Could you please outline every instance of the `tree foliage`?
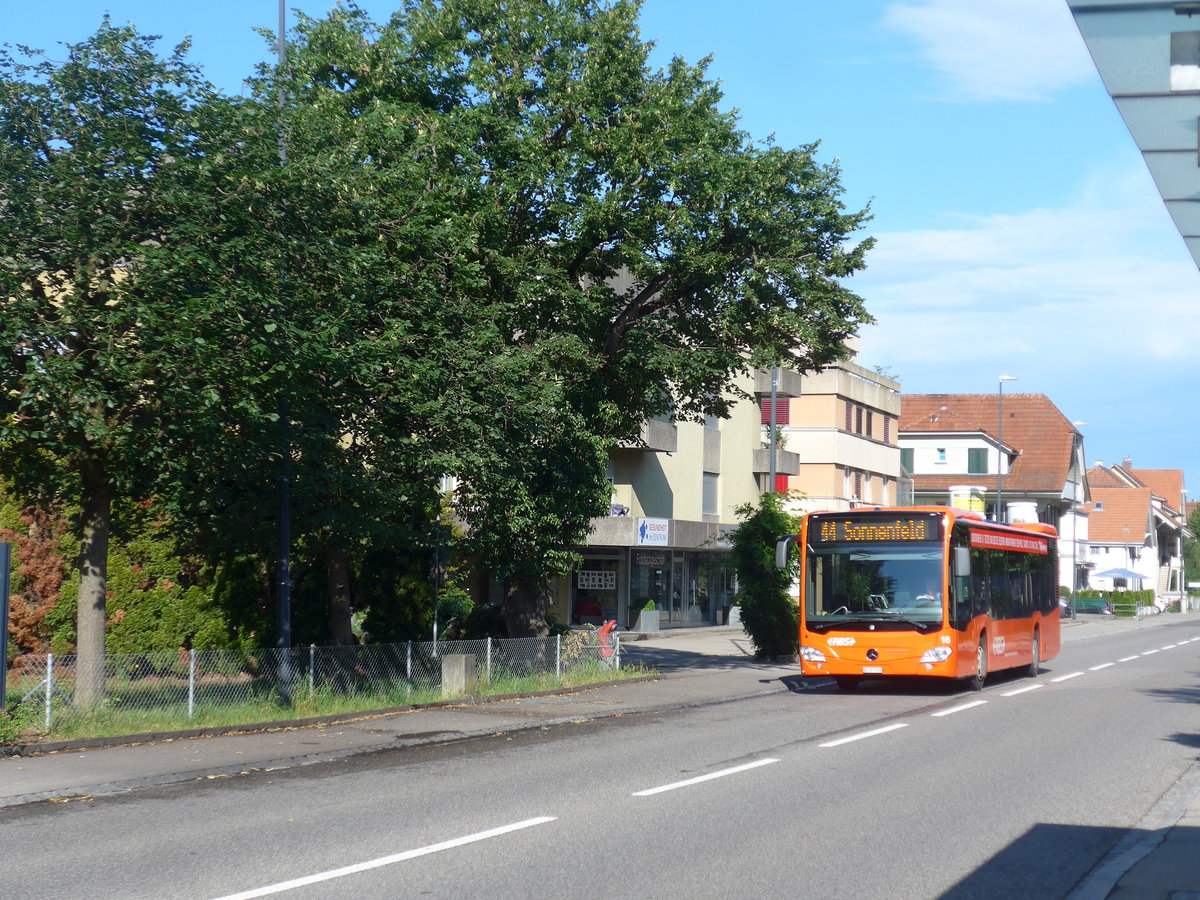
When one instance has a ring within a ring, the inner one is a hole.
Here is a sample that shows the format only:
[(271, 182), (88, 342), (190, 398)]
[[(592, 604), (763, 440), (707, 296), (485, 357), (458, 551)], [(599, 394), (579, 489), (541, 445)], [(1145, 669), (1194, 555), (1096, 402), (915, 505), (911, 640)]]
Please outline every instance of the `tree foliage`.
[(128, 26), (114, 27), (106, 19), (97, 33), (83, 43), (67, 46), (65, 60), (55, 61), (23, 48), (19, 59), (6, 48), (0, 51), (0, 289), (5, 309), (0, 321), (0, 367), (7, 390), (0, 400), (0, 457), (22, 490), (79, 500), (78, 702), (86, 708), (102, 696), (107, 551), (113, 498), (136, 496), (154, 481), (155, 463), (165, 458), (164, 422), (173, 415), (163, 389), (190, 361), (171, 352), (168, 337), (187, 316), (166, 296), (143, 297), (137, 291), (141, 263), (147, 256), (172, 250), (179, 230), (178, 177), (188, 160), (203, 154), (194, 111), (212, 92), (185, 59), (186, 43), (160, 59), (153, 42)]
[(506, 619), (516, 634), (545, 632), (545, 579), (571, 570), (590, 518), (608, 502), (603, 463), (616, 441), (635, 439), (648, 416), (667, 413), (683, 418), (725, 413), (736, 394), (734, 378), (752, 366), (783, 360), (802, 370), (842, 356), (844, 339), (868, 319), (861, 303), (840, 281), (860, 267), (870, 241), (851, 242), (868, 216), (842, 209), (837, 168), (816, 162), (816, 144), (790, 151), (754, 141), (739, 128), (706, 68), (674, 60), (665, 71), (652, 70), (636, 26), (637, 2), (519, 0), (501, 5), (481, 0), (408, 0), (386, 24), (374, 24), (359, 9), (338, 10), (323, 20), (303, 19), (288, 63), (293, 76), (285, 93), (303, 110), (320, 110), (322, 128), (341, 114), (346, 146), (356, 147), (365, 168), (405, 167), (423, 188), (400, 221), (408, 224), (436, 203), (441, 245), (400, 259), (394, 270), (433, 275), (439, 310), (459, 322), (456, 353), (441, 367), (442, 396), (471, 428), (442, 430), (445, 463), (470, 492), (460, 507), (477, 558), (507, 582)]
[(619, 443), (635, 442), (648, 417), (723, 415), (738, 397), (734, 379), (754, 367), (782, 362), (801, 371), (831, 362), (869, 316), (842, 280), (860, 268), (870, 240), (855, 240), (869, 214), (844, 210), (837, 167), (818, 162), (816, 143), (786, 150), (742, 132), (704, 62), (652, 68), (631, 0), (404, 0), (385, 24), (350, 5), (319, 19), (300, 16), (283, 67), (261, 66), (246, 98), (222, 98), (185, 62), (186, 44), (160, 60), (151, 39), (108, 23), (59, 63), (0, 57), (0, 290), (6, 302), (0, 345), (8, 394), (1, 400), (0, 455), (26, 490), (77, 500), (80, 509), (79, 650), (85, 660), (102, 653), (111, 506), (153, 496), (184, 541), (180, 553), (206, 559), (216, 596), (237, 607), (233, 621), (255, 621), (270, 603), (279, 481), (290, 485), (300, 615), (307, 636), (351, 641), (351, 612), (369, 602), (372, 635), (424, 628), (432, 612), (419, 582), (443, 515), (438, 478), (456, 475), (461, 554), (505, 583), (502, 615), (509, 634), (546, 634), (549, 579), (576, 568), (590, 520), (608, 507), (607, 454)]
[(784, 511), (786, 495), (772, 493), (762, 495), (757, 505), (742, 505), (737, 511), (741, 522), (733, 537), (732, 559), (738, 578), (742, 623), (761, 660), (797, 654), (799, 638), (799, 616), (795, 598), (791, 594), (791, 586), (797, 575), (798, 562), (793, 558), (785, 569), (775, 567), (776, 543), (787, 535), (797, 534), (800, 527), (799, 518)]

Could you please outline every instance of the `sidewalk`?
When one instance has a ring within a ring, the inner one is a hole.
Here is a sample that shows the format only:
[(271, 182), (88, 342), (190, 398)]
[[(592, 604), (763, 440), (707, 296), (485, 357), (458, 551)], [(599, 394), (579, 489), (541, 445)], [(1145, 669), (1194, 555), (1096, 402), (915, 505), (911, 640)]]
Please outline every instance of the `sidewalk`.
[[(803, 682), (795, 663), (759, 663), (752, 659), (750, 645), (740, 627), (713, 627), (622, 637), (622, 657), (660, 668), (660, 676), (538, 695), (443, 705), (304, 726), (280, 725), (262, 731), (201, 737), (140, 736), (135, 743), (58, 750), (20, 757), (0, 757), (0, 808), (42, 800), (112, 795), (145, 786), (186, 782), (303, 765), (377, 751), (403, 749), (591, 719), (700, 706), (798, 689)], [(1199, 762), (1071, 895), (1071, 900), (1143, 900), (1200, 900), (1200, 768)], [(1135, 620), (1088, 616), (1063, 625), (1063, 643), (1180, 621), (1178, 614)]]
[(745, 653), (746, 639), (740, 629), (714, 628), (661, 637), (647, 635), (645, 640), (622, 642), (622, 653), (627, 661), (650, 661), (664, 670), (660, 676), (518, 697), (456, 702), (401, 711), (332, 718), (314, 724), (272, 723), (256, 731), (205, 736), (149, 735), (81, 742), (29, 744), (25, 756), (0, 757), (0, 808), (45, 799), (109, 795), (142, 786), (174, 783), (307, 764), (375, 751), (400, 749), (588, 719), (709, 704), (789, 690), (785, 679), (799, 679), (796, 664), (757, 664)]

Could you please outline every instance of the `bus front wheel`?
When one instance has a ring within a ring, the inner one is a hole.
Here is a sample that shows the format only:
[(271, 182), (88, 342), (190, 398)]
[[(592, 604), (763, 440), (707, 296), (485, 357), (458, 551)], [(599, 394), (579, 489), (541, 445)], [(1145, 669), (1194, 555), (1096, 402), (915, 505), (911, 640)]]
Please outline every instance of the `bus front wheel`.
[(976, 691), (981, 691), (985, 684), (988, 672), (987, 661), (986, 636), (981, 636), (977, 649), (977, 671), (975, 675), (970, 678), (969, 683), (972, 689)]

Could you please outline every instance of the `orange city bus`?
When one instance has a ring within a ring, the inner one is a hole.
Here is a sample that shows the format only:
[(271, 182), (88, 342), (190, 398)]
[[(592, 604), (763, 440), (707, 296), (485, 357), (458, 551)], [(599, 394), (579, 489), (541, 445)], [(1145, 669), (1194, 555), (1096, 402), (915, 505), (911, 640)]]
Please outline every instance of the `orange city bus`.
[(778, 564), (785, 565), (790, 542), (797, 543), (800, 563), (799, 638), (802, 673), (807, 676), (832, 676), (843, 690), (854, 690), (863, 679), (918, 675), (968, 680), (977, 691), (982, 688), (989, 672), (1020, 667), (1035, 677), (1041, 661), (1055, 657), (1060, 649), (1056, 529), (1040, 523), (1006, 525), (987, 520), (977, 511), (932, 507), (859, 508), (846, 512), (818, 512), (805, 515), (800, 534), (779, 541)]

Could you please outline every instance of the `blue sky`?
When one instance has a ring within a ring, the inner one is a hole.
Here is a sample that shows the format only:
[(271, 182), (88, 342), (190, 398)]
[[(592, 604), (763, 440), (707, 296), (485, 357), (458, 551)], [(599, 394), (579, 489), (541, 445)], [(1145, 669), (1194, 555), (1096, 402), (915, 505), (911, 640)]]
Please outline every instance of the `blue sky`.
[[(1200, 435), (1190, 399), (1193, 349), (1200, 345), (1200, 278), (1124, 125), (1100, 82), (1064, 0), (855, 0), (843, 3), (808, 0), (644, 0), (642, 36), (657, 43), (656, 62), (713, 56), (710, 68), (749, 134), (791, 146), (821, 140), (820, 159), (840, 162), (847, 206), (871, 205), (875, 217), (866, 231), (878, 239), (865, 271), (851, 281), (878, 322), (863, 332), (859, 363), (897, 377), (906, 392), (995, 393), (1001, 373), (1018, 377), (1004, 391), (1044, 393), (1073, 421), (1082, 421), (1089, 464), (1131, 458), (1136, 468), (1181, 468), (1200, 499)], [(49, 50), (92, 34), (106, 12), (172, 44), (191, 34), (195, 60), (221, 88), (236, 93), (241, 78), (272, 53), (253, 27), (276, 27), (277, 0), (210, 0), (201, 4), (165, 0), (2, 0), (0, 40)], [(394, 5), (373, 0), (359, 4), (382, 21)], [(317, 16), (329, 8), (325, 0), (289, 4)]]

